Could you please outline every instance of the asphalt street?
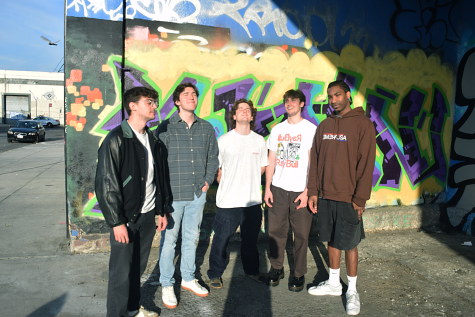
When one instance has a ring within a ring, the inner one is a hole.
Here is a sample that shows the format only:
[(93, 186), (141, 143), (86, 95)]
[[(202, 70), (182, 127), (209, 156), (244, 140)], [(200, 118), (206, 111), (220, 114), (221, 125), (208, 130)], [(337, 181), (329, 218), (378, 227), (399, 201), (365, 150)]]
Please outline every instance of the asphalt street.
[[(32, 143), (26, 142), (16, 142), (18, 141), (11, 142), (7, 142), (7, 132), (11, 125), (0, 124), (0, 153), (23, 147), (28, 145)], [(46, 138), (46, 142), (50, 142), (64, 139), (64, 126), (59, 126), (50, 128), (45, 127)]]
[[(108, 253), (70, 254), (66, 232), (66, 213), (64, 167), (64, 145), (62, 139), (52, 140), (47, 139), (47, 143), (29, 144), (0, 153), (0, 287), (0, 316), (63, 316), (105, 316), (108, 263)], [(475, 242), (472, 237), (446, 234), (435, 226), (421, 230), (400, 230), (369, 233), (359, 246), (358, 289), (361, 301), (361, 316), (475, 316), (475, 247), (461, 245), (467, 241)], [(279, 285), (271, 288), (253, 281), (244, 275), (240, 261), (240, 242), (232, 242), (229, 247), (230, 255), (229, 265), (223, 276), (224, 289), (212, 290), (208, 297), (201, 298), (179, 288), (180, 274), (176, 272), (176, 293), (180, 304), (173, 310), (166, 309), (161, 300), (161, 288), (159, 284), (158, 249), (152, 249), (147, 271), (143, 277), (142, 303), (146, 308), (160, 312), (162, 316), (346, 316), (344, 296), (317, 297), (307, 294), (306, 289), (328, 277), (328, 257), (325, 246), (312, 237), (309, 247), (305, 290), (298, 293), (290, 292), (287, 285), (293, 268), (292, 249), (290, 239), (287, 246), (284, 266), (286, 275)], [(200, 241), (197, 252), (197, 277), (206, 284), (210, 241)], [(269, 270), (267, 241), (259, 243), (262, 273)], [(346, 274), (343, 257), (341, 267), (342, 282), (346, 288)]]

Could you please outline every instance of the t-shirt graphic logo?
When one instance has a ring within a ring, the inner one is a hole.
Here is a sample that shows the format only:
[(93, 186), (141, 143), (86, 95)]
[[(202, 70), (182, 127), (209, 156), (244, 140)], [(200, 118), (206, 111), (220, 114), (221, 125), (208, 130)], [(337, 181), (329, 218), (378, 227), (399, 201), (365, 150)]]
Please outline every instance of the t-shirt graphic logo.
[(289, 160), (293, 163), (294, 161), (299, 159), (298, 156), (298, 152), (300, 147), (300, 143), (289, 143), (286, 149), (285, 145), (280, 142), (279, 141), (276, 154), (279, 159), (284, 162)]
[(300, 147), (300, 143), (289, 143), (288, 148), (288, 156), (287, 160), (292, 160), (290, 161), (294, 162), (298, 156), (298, 151)]

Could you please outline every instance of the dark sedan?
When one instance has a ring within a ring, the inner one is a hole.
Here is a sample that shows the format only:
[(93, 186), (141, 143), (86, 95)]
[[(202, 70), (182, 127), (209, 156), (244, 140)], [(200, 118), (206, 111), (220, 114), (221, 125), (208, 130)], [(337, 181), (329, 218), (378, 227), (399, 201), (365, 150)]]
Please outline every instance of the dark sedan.
[(18, 141), (37, 142), (41, 141), (45, 141), (45, 130), (42, 124), (39, 122), (31, 120), (18, 120), (14, 126), (10, 128), (7, 132), (7, 142)]

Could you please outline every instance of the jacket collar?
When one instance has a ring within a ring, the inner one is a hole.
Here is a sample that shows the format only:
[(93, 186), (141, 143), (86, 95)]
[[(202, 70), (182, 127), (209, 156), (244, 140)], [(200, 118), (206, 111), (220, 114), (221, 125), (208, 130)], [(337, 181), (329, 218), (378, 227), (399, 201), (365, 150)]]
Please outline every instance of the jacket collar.
[[(123, 132), (123, 137), (126, 138), (134, 138), (134, 133), (132, 129), (125, 118), (121, 123), (121, 128)], [(147, 125), (145, 128), (145, 132), (149, 135), (151, 134), (149, 129)], [(152, 133), (153, 139), (159, 139), (153, 134)]]

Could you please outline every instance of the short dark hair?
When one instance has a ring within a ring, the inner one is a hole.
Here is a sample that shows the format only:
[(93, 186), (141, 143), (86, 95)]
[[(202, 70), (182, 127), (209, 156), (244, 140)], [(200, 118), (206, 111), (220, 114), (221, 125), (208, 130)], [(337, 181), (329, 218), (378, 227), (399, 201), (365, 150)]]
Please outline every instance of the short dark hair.
[(327, 90), (330, 88), (337, 86), (338, 86), (346, 93), (350, 91), (350, 96), (349, 101), (351, 106), (352, 103), (351, 90), (347, 83), (342, 80), (337, 80), (332, 82), (328, 85)]
[(235, 129), (236, 125), (236, 120), (234, 119), (234, 115), (235, 115), (238, 108), (239, 104), (244, 103), (248, 104), (250, 108), (253, 119), (250, 123), (250, 129), (253, 130), (256, 128), (255, 123), (257, 113), (257, 109), (254, 106), (252, 101), (242, 98), (243, 99), (236, 100), (233, 105), (229, 114), (229, 118), (231, 125), (231, 129)]
[(135, 103), (139, 101), (142, 97), (151, 98), (155, 100), (157, 99), (159, 95), (158, 92), (152, 89), (146, 87), (140, 86), (142, 87), (136, 87), (129, 89), (124, 93), (123, 98), (123, 107), (124, 105), (126, 111), (129, 116), (131, 115), (131, 111), (129, 105), (130, 101)]
[(193, 88), (198, 98), (199, 96), (199, 92), (196, 86), (190, 82), (186, 82), (186, 83), (179, 84), (175, 89), (173, 93), (173, 100), (174, 104), (178, 111), (179, 113), (179, 107), (180, 106), (176, 105), (176, 101), (179, 101), (180, 94), (188, 87), (189, 87)]
[(285, 102), (288, 98), (295, 98), (300, 100), (300, 102), (304, 102), (304, 107), (301, 107), (301, 112), (302, 112), (305, 106), (306, 102), (306, 98), (302, 91), (298, 89), (295, 90), (291, 89), (287, 91), (286, 91), (284, 95), (283, 96), (283, 100), (284, 104)]

